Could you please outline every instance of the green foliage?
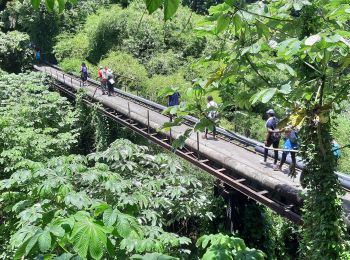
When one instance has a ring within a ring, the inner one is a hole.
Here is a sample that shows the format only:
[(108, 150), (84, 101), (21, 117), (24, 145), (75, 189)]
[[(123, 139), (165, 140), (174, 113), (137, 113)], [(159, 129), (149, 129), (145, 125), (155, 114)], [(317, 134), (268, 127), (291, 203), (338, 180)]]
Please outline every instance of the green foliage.
[[(117, 140), (105, 151), (92, 154), (87, 157), (70, 155), (54, 158), (45, 163), (36, 163), (28, 160), (25, 168), (20, 169), (9, 178), (0, 182), (0, 188), (3, 192), (1, 196), (1, 208), (6, 214), (5, 223), (12, 228), (10, 244), (16, 251), (16, 259), (24, 256), (33, 257), (41, 253), (47, 255), (53, 254), (59, 255), (65, 252), (95, 259), (108, 255), (113, 258), (116, 254), (120, 256), (130, 253), (162, 252), (169, 253), (175, 248), (188, 244), (191, 240), (164, 231), (159, 226), (168, 226), (174, 223), (181, 223), (193, 217), (199, 219), (212, 218), (213, 214), (207, 211), (209, 204), (208, 191), (199, 189), (203, 183), (191, 175), (185, 175), (179, 163), (175, 162), (168, 156), (162, 154), (154, 156), (147, 153), (148, 148), (138, 146), (124, 140)], [(13, 193), (17, 196), (7, 196)], [(173, 174), (168, 174), (169, 169)]]
[(301, 134), (302, 143), (300, 151), (305, 161), (303, 184), (307, 191), (305, 195), (303, 240), (302, 249), (303, 257), (313, 259), (327, 258), (332, 259), (345, 258), (348, 246), (344, 240), (344, 228), (341, 211), (341, 188), (334, 174), (335, 164), (331, 149), (331, 128), (329, 115), (337, 105), (348, 98), (349, 92), (348, 84), (349, 76), (347, 68), (349, 64), (348, 59), (350, 51), (349, 16), (347, 12), (350, 4), (346, 1), (300, 1), (294, 2), (283, 0), (268, 2), (238, 2), (230, 0), (209, 9), (209, 15), (199, 25), (199, 35), (217, 36), (222, 38), (222, 46), (231, 46), (213, 53), (208, 59), (225, 63), (203, 83), (189, 90), (195, 93), (194, 103), (178, 109), (180, 115), (187, 113), (201, 114), (204, 110), (200, 108), (200, 96), (211, 88), (218, 88), (225, 93), (235, 93), (238, 98), (233, 98), (239, 101), (236, 105), (247, 108), (258, 103), (278, 104), (293, 111), (285, 121), (298, 127), (303, 126)]
[[(53, 54), (54, 52), (56, 59), (61, 63), (59, 64), (63, 67), (65, 63), (70, 62), (70, 59), (73, 62), (77, 60), (84, 60), (85, 56), (88, 51), (88, 39), (87, 35), (83, 33), (79, 33), (73, 36), (72, 35), (67, 33), (62, 33), (64, 34), (60, 34), (57, 38), (57, 42), (53, 49)], [(74, 57), (75, 58), (70, 58), (70, 57)], [(76, 47), (79, 46), (79, 48)]]
[(109, 128), (107, 118), (99, 113), (98, 106), (94, 106), (92, 110), (92, 126), (94, 127), (95, 131), (95, 142), (94, 144), (96, 151), (102, 151), (106, 149), (107, 149), (108, 144), (108, 140)]
[(40, 161), (44, 161), (47, 157), (56, 155), (67, 154), (74, 143), (77, 134), (73, 127), (75, 120), (75, 115), (69, 103), (57, 93), (48, 91), (48, 87), (43, 86), (44, 80), (42, 75), (38, 73), (32, 73), (28, 74), (11, 74), (3, 75), (0, 79), (0, 97), (2, 101), (2, 105), (0, 111), (1, 116), (0, 123), (1, 132), (0, 137), (0, 156), (1, 170), (9, 172), (21, 166), (16, 164), (21, 164), (24, 159), (28, 159)]
[(206, 251), (202, 258), (203, 260), (236, 259), (265, 259), (265, 255), (261, 250), (251, 249), (247, 247), (242, 239), (232, 236), (225, 235), (220, 233), (221, 234), (209, 235), (205, 235), (199, 238), (196, 244), (199, 248), (200, 246), (204, 249), (206, 249)]
[(157, 53), (151, 57), (149, 61), (148, 62), (146, 67), (149, 75), (154, 75), (158, 74), (163, 75), (169, 75), (175, 73), (178, 69), (180, 65), (179, 57), (172, 51), (170, 50), (164, 53)]
[(134, 58), (130, 55), (122, 52), (110, 52), (106, 58), (100, 61), (100, 64), (109, 68), (111, 68), (115, 76), (116, 82), (117, 87), (126, 87), (130, 90), (133, 91), (137, 90), (141, 90), (145, 83), (148, 79), (146, 70), (144, 66), (138, 62), (138, 60)]
[(0, 68), (9, 72), (19, 72), (27, 68), (28, 68), (29, 64), (32, 59), (33, 54), (29, 48), (30, 41), (29, 36), (25, 33), (23, 33), (16, 31), (5, 33), (0, 31)]
[(78, 77), (80, 76), (80, 69), (82, 62), (85, 62), (86, 65), (89, 73), (91, 73), (91, 78), (94, 78), (95, 75), (97, 79), (97, 67), (86, 61), (78, 59), (65, 59), (60, 62), (60, 67), (65, 71)]
[(165, 97), (159, 94), (168, 87), (175, 87), (179, 89), (185, 89), (188, 84), (181, 73), (175, 73), (177, 74), (167, 75), (168, 76), (162, 75), (155, 75), (146, 82), (145, 87), (142, 94), (147, 98), (156, 102), (167, 105), (167, 101)]

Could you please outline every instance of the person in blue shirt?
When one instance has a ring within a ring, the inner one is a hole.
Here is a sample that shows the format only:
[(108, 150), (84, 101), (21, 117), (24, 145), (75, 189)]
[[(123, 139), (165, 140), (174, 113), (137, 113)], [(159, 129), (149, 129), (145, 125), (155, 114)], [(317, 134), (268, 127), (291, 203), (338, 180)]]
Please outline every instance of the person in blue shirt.
[(284, 150), (282, 154), (282, 158), (280, 164), (277, 169), (282, 170), (283, 165), (286, 161), (287, 156), (290, 152), (291, 156), (292, 162), (290, 165), (290, 174), (294, 174), (295, 173), (296, 159), (296, 152), (292, 150), (297, 150), (299, 145), (298, 139), (297, 132), (292, 126), (287, 126), (289, 127), (284, 128), (285, 134), (284, 146)]
[(335, 139), (333, 139), (332, 142), (332, 149), (331, 147), (333, 154), (334, 157), (335, 159), (337, 163), (338, 161), (341, 156), (341, 151), (340, 147), (341, 148), (339, 144), (337, 143)]
[(35, 51), (35, 59), (38, 65), (40, 63), (41, 59), (41, 53), (40, 49), (36, 48)]
[[(180, 100), (181, 96), (179, 92), (177, 91), (174, 92), (174, 93), (168, 96), (168, 105), (169, 107), (174, 106), (176, 106), (180, 104)], [(170, 122), (172, 122), (172, 116), (173, 118), (172, 114), (169, 115), (170, 119)]]

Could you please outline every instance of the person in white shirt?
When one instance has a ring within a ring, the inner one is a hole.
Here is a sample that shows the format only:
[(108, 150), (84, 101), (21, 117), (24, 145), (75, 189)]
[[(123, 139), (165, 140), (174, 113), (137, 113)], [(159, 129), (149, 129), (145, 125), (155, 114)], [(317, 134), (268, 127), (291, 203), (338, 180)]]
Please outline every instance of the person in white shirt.
[[(218, 113), (216, 109), (218, 108), (218, 106), (216, 102), (214, 101), (212, 96), (208, 96), (207, 99), (207, 107), (208, 109), (213, 108), (213, 110), (209, 111), (208, 114), (208, 118), (213, 121), (214, 124), (213, 129), (213, 138), (215, 141), (216, 137), (216, 133), (215, 120), (218, 116)], [(205, 129), (205, 134), (203, 137), (204, 139), (208, 139), (208, 128)]]

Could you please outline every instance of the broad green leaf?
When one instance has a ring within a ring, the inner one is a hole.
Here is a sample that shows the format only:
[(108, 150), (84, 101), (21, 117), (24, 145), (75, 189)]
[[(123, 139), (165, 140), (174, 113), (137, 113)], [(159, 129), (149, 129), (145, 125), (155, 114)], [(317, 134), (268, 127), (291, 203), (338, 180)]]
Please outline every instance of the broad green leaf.
[(309, 37), (306, 39), (305, 40), (304, 44), (308, 46), (311, 46), (320, 41), (321, 41), (322, 37), (318, 34), (314, 35), (313, 35)]
[(165, 21), (169, 20), (176, 12), (179, 6), (180, 0), (164, 0), (164, 17)]
[(276, 88), (269, 88), (263, 95), (261, 101), (264, 103), (266, 103), (270, 101), (271, 99), (275, 94), (277, 90)]
[(281, 42), (277, 45), (278, 55), (280, 57), (288, 59), (289, 58), (298, 53), (301, 47), (301, 42), (296, 38), (290, 38), (286, 40)]
[(226, 12), (226, 11), (231, 9), (232, 8), (228, 5), (224, 3), (216, 5), (210, 7), (208, 11), (209, 15), (213, 15), (213, 14)]
[(214, 123), (213, 121), (207, 118), (203, 118), (197, 123), (196, 124), (194, 128), (194, 131), (203, 131), (206, 129), (204, 128), (209, 128), (211, 130), (213, 129)]
[(235, 0), (226, 0), (224, 1), (228, 6), (232, 7), (235, 2)]
[(276, 65), (278, 69), (282, 70), (283, 71), (287, 70), (290, 75), (292, 76), (296, 76), (296, 72), (294, 71), (292, 67), (291, 67), (287, 64), (281, 63), (277, 63)]
[(216, 34), (218, 34), (222, 32), (227, 29), (230, 23), (230, 17), (228, 15), (224, 14), (222, 15), (220, 15), (217, 21)]
[(116, 210), (111, 209), (113, 208), (109, 208), (105, 210), (103, 214), (103, 221), (106, 226), (113, 226), (115, 223), (117, 219), (117, 217), (118, 211)]
[(38, 10), (40, 5), (41, 0), (31, 0), (31, 3), (34, 9)]
[(64, 11), (66, 3), (67, 0), (56, 0), (58, 1), (59, 11), (60, 13)]
[(243, 22), (240, 15), (236, 13), (233, 18), (233, 22), (235, 27), (236, 34), (237, 33), (242, 29), (243, 23)]
[(49, 10), (52, 11), (54, 9), (55, 1), (56, 0), (45, 0), (46, 5)]
[(134, 255), (129, 259), (136, 260), (176, 260), (180, 258), (178, 258), (166, 255), (159, 253), (147, 253), (144, 255)]
[(184, 147), (185, 143), (185, 142), (190, 135), (191, 135), (193, 130), (191, 129), (187, 129), (184, 134), (183, 134), (179, 136), (178, 136), (176, 140), (174, 140), (172, 145), (174, 150), (178, 149), (179, 147), (180, 149)]
[(263, 36), (267, 39), (269, 36), (269, 29), (266, 25), (259, 21), (257, 21), (256, 24), (258, 34), (259, 38)]
[(232, 251), (227, 249), (228, 248), (217, 246), (211, 246), (202, 257), (202, 260), (232, 260), (234, 259), (232, 253)]
[(151, 14), (157, 10), (161, 5), (162, 4), (162, 0), (145, 0), (146, 4), (146, 7), (149, 13), (150, 14)]
[(44, 230), (42, 234), (39, 236), (38, 241), (40, 251), (43, 253), (49, 250), (51, 246), (51, 236), (49, 231), (48, 230)]
[(82, 257), (86, 258), (88, 251), (93, 259), (101, 259), (103, 255), (106, 251), (107, 241), (107, 234), (111, 232), (111, 230), (96, 222), (94, 219), (90, 218), (86, 212), (79, 212), (73, 216), (76, 221), (73, 228), (70, 240), (73, 245), (74, 250)]
[(289, 83), (282, 85), (279, 91), (280, 93), (284, 94), (288, 94), (290, 93), (292, 89), (291, 88), (290, 83)]

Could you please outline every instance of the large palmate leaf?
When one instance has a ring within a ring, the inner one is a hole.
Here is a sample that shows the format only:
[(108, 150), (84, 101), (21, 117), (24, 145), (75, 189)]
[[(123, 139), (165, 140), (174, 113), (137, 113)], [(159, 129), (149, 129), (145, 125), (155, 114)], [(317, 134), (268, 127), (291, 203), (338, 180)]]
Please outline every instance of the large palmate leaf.
[(136, 260), (175, 260), (180, 258), (178, 258), (167, 255), (159, 253), (147, 253), (144, 255), (138, 255), (138, 254), (131, 256), (130, 260), (131, 259)]
[(101, 223), (96, 221), (90, 217), (87, 212), (81, 211), (74, 215), (75, 222), (71, 236), (70, 241), (72, 242), (74, 250), (83, 258), (87, 257), (88, 253), (94, 259), (101, 259), (104, 254), (107, 250), (107, 234), (111, 232), (111, 228), (106, 227)]
[(136, 218), (133, 217), (127, 214), (122, 213), (116, 208), (114, 209), (110, 208), (106, 210), (105, 209), (103, 216), (103, 222), (104, 222), (106, 226), (115, 226), (115, 230), (118, 235), (119, 236), (123, 238), (132, 237), (139, 238), (143, 236), (142, 230), (141, 229), (136, 219)]

